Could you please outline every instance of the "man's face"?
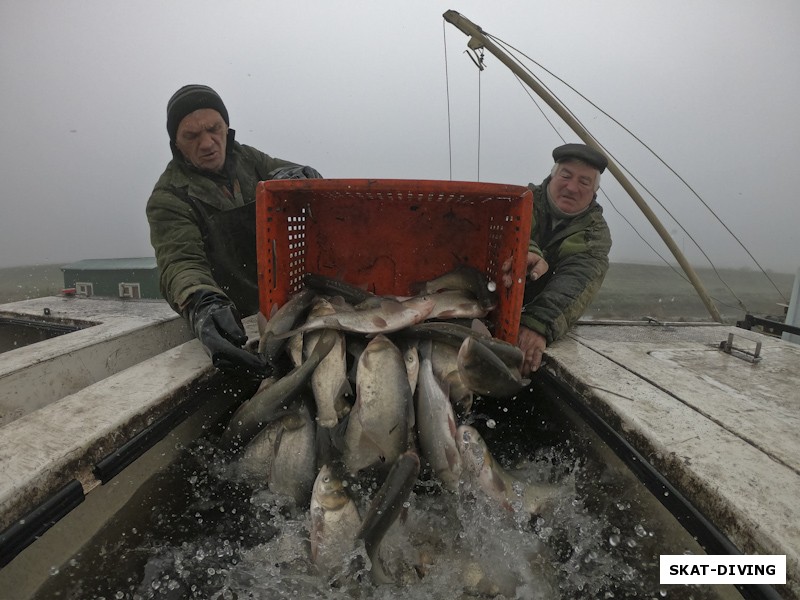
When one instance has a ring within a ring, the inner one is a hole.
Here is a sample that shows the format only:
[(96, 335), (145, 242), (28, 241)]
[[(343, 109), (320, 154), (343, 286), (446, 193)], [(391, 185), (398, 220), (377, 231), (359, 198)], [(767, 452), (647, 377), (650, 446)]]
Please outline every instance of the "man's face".
[(594, 167), (578, 162), (560, 162), (548, 187), (551, 198), (559, 209), (568, 214), (580, 212), (590, 204), (594, 196), (595, 190), (594, 186), (598, 172)]
[(228, 127), (219, 112), (213, 109), (204, 108), (194, 111), (182, 119), (178, 127), (175, 144), (178, 149), (191, 164), (200, 169), (213, 172), (220, 172), (225, 162)]

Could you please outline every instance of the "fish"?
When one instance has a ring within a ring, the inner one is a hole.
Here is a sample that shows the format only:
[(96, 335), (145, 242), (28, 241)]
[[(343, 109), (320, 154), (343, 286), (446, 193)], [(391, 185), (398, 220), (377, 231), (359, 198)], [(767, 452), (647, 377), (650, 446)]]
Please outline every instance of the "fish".
[(275, 452), (268, 484), (272, 492), (291, 497), (299, 507), (308, 504), (317, 472), (316, 467), (316, 429), (315, 424), (309, 413), (307, 406), (303, 404), (299, 411), (281, 417), (278, 435), (275, 441)]
[(310, 307), (316, 293), (312, 288), (304, 288), (291, 296), (288, 301), (279, 308), (275, 304), (268, 320), (263, 313), (259, 312), (257, 318), (260, 336), (259, 340), (258, 353), (265, 358), (268, 364), (274, 366), (283, 350), (287, 339), (277, 336), (293, 328), (298, 321), (302, 318)]
[(293, 367), (297, 367), (301, 365), (303, 361), (303, 349), (304, 343), (303, 334), (300, 333), (287, 339), (286, 342), (285, 351), (289, 358)]
[(412, 492), (420, 471), (420, 459), (414, 451), (406, 451), (394, 462), (384, 482), (372, 500), (355, 537), (364, 541), (366, 552), (372, 564), (372, 573), (376, 582), (381, 584), (392, 583), (391, 577), (386, 574), (378, 556), (378, 548), (386, 533), (399, 516)]
[[(352, 390), (347, 375), (346, 339), (343, 333), (335, 330), (315, 330), (306, 333), (304, 341), (304, 353), (308, 354), (312, 352), (319, 339), (322, 335), (335, 335), (335, 342), (333, 348), (322, 360), (314, 371), (311, 377), (311, 385), (317, 409), (317, 419), (321, 427), (327, 428), (334, 427), (338, 422), (340, 418), (349, 412), (351, 406), (345, 396), (352, 395)], [(333, 308), (328, 300), (319, 297), (309, 313), (310, 318), (334, 313)]]
[(331, 278), (320, 274), (308, 272), (304, 276), (304, 285), (313, 289), (318, 293), (330, 296), (340, 296), (347, 302), (352, 305), (357, 305), (367, 301), (371, 301), (376, 295), (360, 287), (352, 285), (338, 278)]
[(372, 335), (394, 332), (424, 320), (429, 315), (435, 304), (434, 300), (426, 296), (418, 296), (402, 302), (386, 298), (381, 299), (378, 305), (364, 310), (346, 311), (338, 311), (334, 314), (309, 319), (302, 325), (279, 335), (275, 337), (289, 337), (296, 334), (319, 329), (334, 329), (348, 332)]
[(524, 354), (519, 347), (491, 336), (480, 321), (476, 319), (471, 327), (446, 321), (427, 321), (411, 325), (399, 332), (401, 336), (414, 337), (421, 339), (429, 339), (449, 344), (459, 348), (467, 337), (474, 337), (490, 348), (509, 368), (521, 369), (524, 361)]
[(501, 507), (511, 512), (523, 510), (533, 515), (541, 514), (558, 496), (558, 487), (549, 485), (528, 483), (514, 477), (502, 468), (496, 461), (489, 450), (484, 439), (474, 427), (464, 424), (458, 428), (456, 438), (462, 460), (463, 472), (473, 478), (479, 487), (491, 498), (497, 501)]
[(410, 341), (404, 345), (402, 352), (405, 365), (412, 394), (414, 393), (417, 383), (420, 364), (419, 355), (416, 341)]
[(421, 360), (419, 381), (416, 396), (416, 408), (418, 439), (421, 454), (430, 466), (435, 477), (439, 479), (445, 488), (451, 491), (457, 491), (461, 472), (461, 459), (455, 437), (457, 430), (456, 422), (448, 391), (434, 375), (429, 355)]
[(243, 449), (267, 423), (295, 407), (301, 394), (317, 366), (333, 347), (337, 338), (334, 332), (326, 332), (316, 344), (313, 351), (303, 363), (279, 379), (244, 402), (234, 413), (220, 439), (220, 446), (225, 450), (232, 452)]
[(385, 465), (388, 469), (406, 448), (408, 442), (409, 406), (412, 402), (412, 395), (401, 351), (386, 336), (379, 334), (371, 340), (360, 356), (356, 376), (356, 401), (349, 415), (345, 436), (344, 461), (349, 473), (354, 474), (369, 467)]
[(461, 378), (458, 368), (458, 347), (442, 342), (434, 341), (428, 341), (431, 345), (431, 353), (430, 357), (433, 374), (448, 391), (450, 400), (455, 410), (461, 415), (465, 415), (471, 412), (474, 398), (473, 392), (469, 389)]
[(481, 305), (477, 299), (465, 290), (448, 290), (428, 294), (435, 300), (435, 304), (427, 319), (449, 319), (462, 318), (469, 319), (486, 317), (489, 310)]
[(310, 551), (311, 559), (319, 571), (327, 575), (343, 570), (347, 567), (349, 557), (354, 549), (356, 537), (362, 522), (356, 503), (350, 495), (344, 481), (329, 464), (323, 464), (314, 480), (310, 504)]
[(430, 280), (422, 282), (416, 282), (411, 285), (412, 292), (416, 294), (430, 294), (447, 290), (465, 290), (470, 292), (476, 299), (483, 309), (490, 311), (497, 307), (498, 298), (496, 290), (497, 286), (495, 282), (490, 280), (478, 269), (462, 264), (449, 272)]
[(408, 436), (407, 447), (413, 447), (416, 443), (416, 420), (413, 402), (413, 397), (418, 381), (419, 369), (420, 365), (419, 354), (416, 341), (409, 340), (399, 346), (402, 350), (402, 354), (408, 378), (412, 401), (408, 405)]
[(251, 441), (244, 450), (242, 454), (234, 464), (237, 473), (248, 480), (263, 484), (268, 483), (270, 478), (275, 457), (276, 445), (281, 429), (281, 417), (267, 424)]
[(478, 394), (495, 398), (508, 398), (517, 393), (530, 383), (530, 379), (523, 379), (518, 370), (509, 368), (492, 350), (476, 338), (468, 336), (461, 345), (458, 355), (458, 369), (461, 379), (469, 389)]

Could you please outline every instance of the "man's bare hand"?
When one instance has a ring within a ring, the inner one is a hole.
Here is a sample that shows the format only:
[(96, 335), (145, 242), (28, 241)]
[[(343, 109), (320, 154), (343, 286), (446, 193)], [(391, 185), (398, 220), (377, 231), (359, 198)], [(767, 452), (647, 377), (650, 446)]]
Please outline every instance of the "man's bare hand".
[(532, 371), (536, 371), (540, 367), (544, 351), (546, 347), (546, 338), (537, 332), (523, 326), (519, 328), (518, 341), (518, 347), (524, 352), (524, 360), (521, 372), (522, 377), (527, 377)]
[[(541, 256), (532, 252), (528, 252), (526, 259), (526, 276), (532, 280), (536, 280), (547, 272), (549, 268), (547, 261)], [(513, 258), (509, 258), (503, 263), (502, 267), (503, 275), (502, 279), (504, 285), (508, 288), (512, 286), (513, 282), (512, 274)]]

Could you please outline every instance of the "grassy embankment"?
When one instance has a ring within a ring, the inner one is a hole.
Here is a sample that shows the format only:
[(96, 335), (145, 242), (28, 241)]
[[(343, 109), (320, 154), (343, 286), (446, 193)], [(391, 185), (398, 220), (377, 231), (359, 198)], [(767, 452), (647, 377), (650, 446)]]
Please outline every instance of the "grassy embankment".
[[(708, 320), (709, 314), (689, 282), (669, 267), (621, 263), (613, 263), (603, 285), (585, 316), (594, 319), (618, 318), (636, 320), (648, 316), (661, 320)], [(41, 265), (0, 269), (0, 303), (4, 303), (50, 295), (58, 295), (63, 287), (63, 276), (59, 265)], [(762, 273), (741, 269), (720, 269), (721, 276), (743, 302), (749, 312), (761, 315), (783, 315), (783, 310), (778, 304), (783, 299)], [(738, 306), (737, 301), (711, 269), (698, 269), (698, 274), (725, 320), (732, 323), (744, 316), (746, 310)], [(793, 274), (769, 274), (788, 303), (793, 283)]]

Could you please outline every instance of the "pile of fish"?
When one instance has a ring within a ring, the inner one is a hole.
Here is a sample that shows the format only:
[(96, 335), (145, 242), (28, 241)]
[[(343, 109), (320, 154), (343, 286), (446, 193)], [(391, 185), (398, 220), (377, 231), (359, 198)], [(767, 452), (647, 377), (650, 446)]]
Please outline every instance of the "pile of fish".
[[(411, 297), (379, 296), (339, 280), (308, 273), (302, 288), (268, 318), (259, 315), (259, 352), (275, 371), (234, 413), (219, 443), (235, 456), (238, 470), (268, 485), (272, 492), (289, 496), (300, 507), (311, 507), (310, 558), (322, 574), (331, 577), (347, 568), (346, 562), (361, 541), (369, 559), (369, 570), (375, 583), (396, 582), (397, 576), (385, 570), (377, 550), (387, 531), (409, 505), (408, 499), (420, 477), (441, 487), (442, 493), (460, 494), (465, 480), (509, 510), (524, 510), (537, 515), (554, 491), (517, 480), (496, 463), (479, 432), (467, 423), (475, 396), (510, 398), (530, 383), (519, 375), (524, 355), (516, 346), (493, 337), (484, 320), (496, 306), (496, 288), (482, 273), (464, 265), (435, 279), (414, 285)], [(371, 498), (357, 496), (355, 489), (378, 489)], [(373, 482), (374, 487), (353, 484), (366, 478)]]

